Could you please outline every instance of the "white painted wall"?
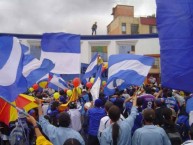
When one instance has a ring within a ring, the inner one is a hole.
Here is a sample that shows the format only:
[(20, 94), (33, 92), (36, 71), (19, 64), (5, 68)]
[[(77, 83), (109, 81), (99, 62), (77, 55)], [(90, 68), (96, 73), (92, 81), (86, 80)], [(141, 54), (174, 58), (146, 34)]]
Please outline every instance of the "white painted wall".
[[(111, 55), (120, 53), (119, 52), (119, 46), (122, 45), (127, 45), (132, 46), (130, 45), (135, 45), (135, 54), (145, 55), (150, 54), (160, 54), (160, 50), (159, 39), (157, 38), (145, 38), (143, 39), (124, 39), (106, 40), (81, 40), (81, 63), (85, 63), (89, 64), (91, 59), (91, 46), (107, 46), (108, 48), (107, 52), (109, 57)], [(40, 45), (40, 40), (36, 39), (32, 40), (33, 39), (28, 40), (30, 41), (22, 40), (22, 43), (26, 44), (29, 43), (29, 45), (32, 44), (36, 43), (36, 44)]]
[(157, 38), (151, 38), (147, 39), (138, 39), (138, 41), (135, 46), (135, 54), (141, 54), (139, 55), (150, 54), (160, 54), (160, 50), (159, 39)]
[(122, 45), (131, 45), (129, 46), (135, 45), (135, 54), (143, 55), (152, 54), (160, 54), (160, 50), (159, 39), (157, 38), (148, 38), (144, 39), (131, 39), (107, 40), (87, 40), (81, 41), (81, 62), (84, 63), (89, 63), (91, 59), (91, 46), (108, 46), (108, 51), (107, 49), (108, 57), (111, 55), (120, 53), (119, 52), (119, 46)]

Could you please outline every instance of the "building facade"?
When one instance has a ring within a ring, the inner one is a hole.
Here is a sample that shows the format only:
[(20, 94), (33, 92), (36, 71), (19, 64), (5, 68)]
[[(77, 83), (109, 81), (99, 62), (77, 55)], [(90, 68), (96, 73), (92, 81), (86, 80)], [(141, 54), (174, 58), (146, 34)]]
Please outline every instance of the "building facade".
[(134, 17), (134, 8), (133, 6), (123, 5), (118, 5), (114, 8), (113, 9), (113, 13), (112, 11), (113, 18), (112, 22), (107, 26), (107, 34), (110, 35), (114, 35), (129, 34), (133, 35), (134, 34), (148, 34), (157, 33), (156, 24), (156, 20), (155, 15), (150, 16), (146, 17)]
[[(155, 58), (155, 62), (151, 70), (150, 69), (150, 74), (156, 77), (157, 78), (159, 78), (160, 72), (160, 58), (159, 56), (160, 52), (160, 48), (158, 36), (157, 34), (145, 34), (141, 35), (102, 35), (88, 36), (82, 35), (81, 38), (81, 59), (80, 63), (83, 64), (89, 64), (93, 56), (96, 52), (98, 52), (106, 64), (107, 63), (108, 63), (109, 56), (116, 54), (129, 54), (127, 53), (141, 55), (152, 56)], [(42, 35), (33, 35), (13, 34), (0, 34), (0, 36), (2, 35), (6, 35), (18, 37), (21, 43), (29, 47), (29, 53), (33, 55), (37, 58), (40, 59), (41, 55), (41, 41)], [(84, 73), (85, 69), (84, 67), (82, 72), (82, 67), (80, 73)]]

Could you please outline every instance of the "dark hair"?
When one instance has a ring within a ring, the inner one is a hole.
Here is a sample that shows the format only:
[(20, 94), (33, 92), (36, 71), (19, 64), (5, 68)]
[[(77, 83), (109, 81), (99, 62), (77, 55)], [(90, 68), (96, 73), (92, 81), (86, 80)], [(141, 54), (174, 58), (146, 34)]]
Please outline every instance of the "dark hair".
[(50, 122), (48, 123), (51, 123), (51, 119), (49, 115), (45, 115), (44, 118)]
[(122, 96), (121, 95), (123, 94), (124, 90), (120, 90), (117, 88), (116, 87), (114, 95)]
[(163, 108), (162, 113), (164, 119), (166, 120), (170, 120), (172, 115), (172, 110), (168, 108)]
[(144, 88), (144, 89), (147, 94), (152, 94), (152, 89), (150, 85), (146, 85), (142, 87)]
[(193, 138), (193, 123), (190, 127), (189, 134), (192, 141)]
[(172, 97), (172, 90), (168, 90), (167, 93), (167, 97)]
[(71, 122), (70, 116), (67, 112), (63, 112), (59, 114), (59, 126), (64, 127), (68, 127), (69, 126)]
[(163, 120), (164, 124), (168, 126), (169, 125), (170, 126), (174, 126), (174, 124), (172, 120), (172, 110), (168, 108), (163, 108), (162, 112), (163, 118)]
[(109, 101), (108, 100), (105, 104), (105, 107), (104, 105), (106, 112), (107, 110), (107, 113), (110, 108), (111, 107), (113, 106), (113, 103)]
[(81, 144), (77, 139), (73, 138), (70, 138), (66, 140), (63, 145), (81, 145)]
[(184, 91), (184, 95), (187, 96), (188, 96), (192, 93)]
[(63, 145), (81, 145), (81, 144), (77, 139), (73, 138), (70, 138), (66, 140)]
[(72, 109), (76, 109), (77, 107), (77, 106), (76, 102), (70, 102), (68, 105), (69, 108)]
[(142, 106), (143, 104), (143, 100), (140, 96), (138, 99), (137, 97), (137, 106)]
[(58, 101), (54, 101), (51, 105), (51, 109), (52, 111), (57, 109), (58, 105), (59, 107), (59, 102)]
[(113, 145), (117, 145), (119, 134), (119, 125), (117, 123), (118, 119), (119, 121), (121, 111), (120, 110), (117, 106), (113, 105), (114, 106), (110, 107), (109, 112), (108, 110), (109, 117), (114, 123), (112, 126), (112, 131)]
[(65, 91), (64, 90), (60, 90), (59, 93), (59, 94), (63, 96), (66, 95)]
[(147, 108), (146, 108), (143, 113), (143, 117), (144, 121), (148, 122), (149, 123), (153, 123), (153, 122), (155, 119), (155, 111), (153, 109)]

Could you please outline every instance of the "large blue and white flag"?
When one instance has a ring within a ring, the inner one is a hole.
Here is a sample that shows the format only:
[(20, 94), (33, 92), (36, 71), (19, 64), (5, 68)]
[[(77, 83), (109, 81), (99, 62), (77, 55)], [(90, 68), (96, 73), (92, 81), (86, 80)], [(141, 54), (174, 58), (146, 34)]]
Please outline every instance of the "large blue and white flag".
[(68, 85), (66, 81), (62, 78), (56, 75), (53, 75), (52, 79), (49, 81), (48, 86), (50, 88), (55, 89), (53, 90), (63, 89), (67, 89), (68, 87)]
[(97, 72), (98, 64), (98, 53), (96, 53), (91, 60), (91, 61), (88, 67), (87, 68), (87, 69), (84, 75), (83, 80), (86, 80), (88, 83), (89, 78), (94, 76), (92, 75), (95, 74)]
[(99, 98), (100, 88), (101, 84), (101, 80), (102, 68), (102, 63), (99, 67), (97, 72), (96, 75), (94, 83), (90, 91), (92, 95), (93, 99), (93, 101), (94, 101)]
[(54, 67), (55, 66), (52, 61), (51, 61), (47, 59), (43, 59), (43, 61), (41, 61), (32, 56), (33, 55), (28, 54), (26, 55), (24, 55), (23, 66), (23, 72), (22, 72), (27, 81), (28, 87), (30, 87), (43, 77), (51, 71)]
[(158, 30), (161, 49), (161, 82), (162, 86), (167, 87), (178, 90), (182, 90), (190, 92), (193, 92), (193, 55), (192, 57), (193, 51), (193, 0), (156, 0), (157, 6), (157, 26)]
[(69, 34), (65, 33), (45, 33), (44, 35), (43, 33), (41, 44), (42, 49), (41, 54), (41, 59), (47, 58), (48, 59), (52, 61), (55, 65), (54, 69), (52, 71), (53, 73), (60, 74), (80, 74), (80, 35)]
[(139, 86), (142, 85), (152, 65), (154, 61), (154, 58), (146, 56), (137, 55), (127, 54), (121, 54), (117, 55), (111, 55), (109, 58), (109, 64), (108, 77), (107, 84), (104, 90), (104, 91), (106, 95), (110, 95), (114, 94), (115, 90), (115, 88), (118, 88), (120, 90), (122, 90), (131, 85), (135, 85)]
[(19, 94), (25, 92), (27, 89), (27, 82), (23, 75), (22, 76), (23, 64), (23, 54), (21, 46), (18, 39), (14, 37), (2, 36), (4, 37), (0, 37), (0, 96), (7, 100), (11, 102), (15, 100), (18, 95)]

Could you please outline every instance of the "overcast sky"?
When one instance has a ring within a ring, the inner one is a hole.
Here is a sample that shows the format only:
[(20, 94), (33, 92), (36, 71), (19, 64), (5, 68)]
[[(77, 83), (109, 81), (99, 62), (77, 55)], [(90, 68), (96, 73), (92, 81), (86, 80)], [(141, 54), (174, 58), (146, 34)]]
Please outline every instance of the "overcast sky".
[(41, 34), (45, 32), (64, 32), (85, 35), (91, 35), (91, 28), (92, 24), (96, 21), (98, 25), (97, 33), (101, 35), (105, 35), (107, 30), (107, 26), (113, 19), (112, 12), (112, 8), (119, 4), (131, 5), (134, 6), (135, 12), (135, 16), (146, 16), (155, 13), (156, 9), (155, 0), (0, 0), (0, 33), (11, 33), (34, 34)]

